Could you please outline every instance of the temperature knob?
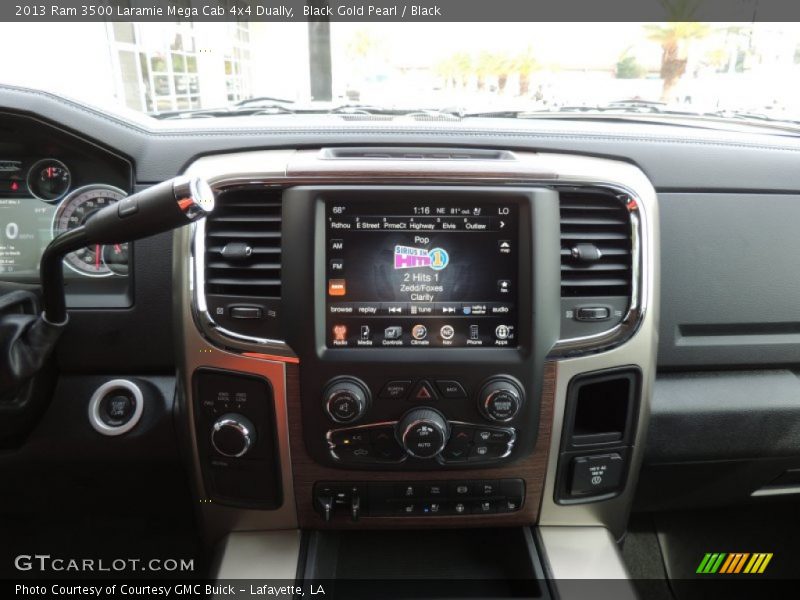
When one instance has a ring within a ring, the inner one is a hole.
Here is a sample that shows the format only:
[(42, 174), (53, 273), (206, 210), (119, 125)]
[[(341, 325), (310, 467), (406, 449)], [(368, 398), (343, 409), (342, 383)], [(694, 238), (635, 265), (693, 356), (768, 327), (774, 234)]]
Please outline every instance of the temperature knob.
[(398, 434), (407, 453), (413, 457), (426, 459), (435, 457), (444, 449), (449, 435), (449, 428), (446, 419), (438, 412), (429, 408), (420, 408), (408, 412), (401, 420), (398, 425)]
[(514, 380), (508, 377), (498, 377), (487, 382), (482, 389), (479, 396), (479, 410), (489, 420), (497, 422), (507, 422), (512, 420), (518, 413), (522, 405), (524, 397), (521, 386)]
[(332, 380), (324, 391), (325, 409), (332, 420), (338, 423), (351, 423), (361, 418), (368, 408), (369, 398), (368, 388), (359, 379), (349, 377)]
[(255, 427), (252, 422), (244, 416), (233, 413), (227, 413), (218, 418), (212, 428), (211, 440), (213, 448), (221, 455), (234, 458), (243, 457), (255, 443), (256, 439)]

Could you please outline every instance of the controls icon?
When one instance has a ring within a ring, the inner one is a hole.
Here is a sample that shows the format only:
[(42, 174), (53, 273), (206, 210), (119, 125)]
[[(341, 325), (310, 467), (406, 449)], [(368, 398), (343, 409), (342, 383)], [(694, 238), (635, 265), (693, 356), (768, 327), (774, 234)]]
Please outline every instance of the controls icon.
[(449, 340), (453, 339), (455, 332), (454, 328), (450, 325), (443, 325), (440, 330), (440, 335), (443, 340)]
[(402, 327), (398, 326), (390, 326), (385, 329), (384, 334), (385, 339), (390, 340), (398, 340), (402, 338)]
[(424, 340), (427, 336), (427, 328), (421, 324), (416, 324), (412, 329), (412, 337), (416, 340)]

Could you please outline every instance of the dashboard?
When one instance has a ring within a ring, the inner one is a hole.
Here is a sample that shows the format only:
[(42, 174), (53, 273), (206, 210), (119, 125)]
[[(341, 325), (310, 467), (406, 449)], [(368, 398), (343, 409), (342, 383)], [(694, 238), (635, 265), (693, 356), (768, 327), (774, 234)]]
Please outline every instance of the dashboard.
[[(3, 225), (0, 235), (0, 277), (4, 280), (31, 284), (39, 280), (39, 262), (43, 249), (54, 237), (84, 223), (94, 212), (125, 197), (131, 189), (132, 171), (128, 161), (91, 143), (38, 121), (5, 114), (4, 119), (4, 140), (0, 146), (0, 221)], [(70, 306), (79, 307), (108, 305), (117, 307), (130, 306), (132, 301), (129, 277), (132, 257), (127, 244), (88, 247), (69, 254), (64, 263)], [(104, 279), (101, 283), (89, 279)]]
[[(670, 504), (654, 492), (663, 462), (730, 457), (729, 435), (712, 425), (727, 410), (737, 410), (736, 433), (760, 451), (766, 435), (754, 440), (752, 403), (725, 405), (731, 368), (784, 369), (795, 364), (792, 298), (800, 290), (781, 247), (791, 236), (800, 185), (790, 176), (800, 145), (792, 138), (637, 123), (620, 129), (609, 123), (475, 121), (394, 124), (311, 116), (148, 123), (116, 117), (31, 91), (0, 88), (8, 131), (0, 157), (1, 287), (34, 283), (40, 251), (56, 232), (87, 219), (94, 209), (181, 173), (204, 177), (217, 194), (213, 215), (191, 227), (123, 247), (87, 248), (65, 262), (72, 319), (56, 358), (57, 369), (78, 377), (167, 377), (174, 385), (175, 416), (161, 416), (176, 429), (205, 527), (211, 537), (252, 529), (374, 529), (532, 524), (602, 526), (621, 537), (639, 485), (640, 500)], [(135, 454), (135, 432), (151, 427), (146, 406), (141, 423), (117, 439)], [(672, 442), (688, 421), (701, 430), (677, 450)], [(747, 264), (756, 282), (742, 290), (736, 264)], [(721, 388), (713, 396), (691, 395), (708, 378)], [(777, 463), (750, 477), (755, 484), (779, 474)], [(101, 347), (84, 343), (91, 330), (99, 331)], [(676, 395), (698, 399), (691, 407), (676, 401)], [(680, 469), (666, 479), (680, 488)]]

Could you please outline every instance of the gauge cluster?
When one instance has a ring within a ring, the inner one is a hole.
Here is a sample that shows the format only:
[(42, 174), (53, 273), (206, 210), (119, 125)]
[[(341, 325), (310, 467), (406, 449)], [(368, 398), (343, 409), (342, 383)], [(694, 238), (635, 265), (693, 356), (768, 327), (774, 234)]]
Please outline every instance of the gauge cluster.
[[(42, 251), (54, 237), (84, 224), (97, 211), (126, 197), (131, 187), (131, 166), (129, 162), (92, 142), (75, 136), (54, 126), (27, 117), (4, 115), (13, 124), (9, 133), (0, 144), (0, 280), (36, 283), (39, 277), (38, 267)], [(64, 272), (67, 285), (68, 304), (75, 306), (130, 306), (130, 285), (132, 250), (126, 243), (117, 244), (88, 246), (70, 254), (64, 259)]]

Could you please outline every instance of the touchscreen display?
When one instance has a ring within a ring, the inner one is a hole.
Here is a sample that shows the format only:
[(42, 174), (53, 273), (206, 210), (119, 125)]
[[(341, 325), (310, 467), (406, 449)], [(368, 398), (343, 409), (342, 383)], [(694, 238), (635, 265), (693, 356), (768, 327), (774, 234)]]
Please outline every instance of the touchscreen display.
[(477, 202), (372, 201), (356, 200), (326, 202), (326, 327), (328, 348), (377, 347), (513, 347), (517, 346), (518, 207), (515, 203)]

